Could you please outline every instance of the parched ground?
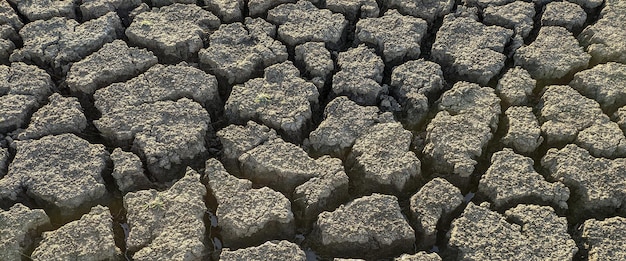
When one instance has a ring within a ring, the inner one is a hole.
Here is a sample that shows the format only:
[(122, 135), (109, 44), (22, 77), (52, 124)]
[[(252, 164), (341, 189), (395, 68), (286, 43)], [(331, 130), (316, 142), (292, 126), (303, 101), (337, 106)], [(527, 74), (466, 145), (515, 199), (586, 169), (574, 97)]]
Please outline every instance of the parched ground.
[(405, 260), (626, 260), (626, 0), (73, 0), (0, 0), (0, 260)]

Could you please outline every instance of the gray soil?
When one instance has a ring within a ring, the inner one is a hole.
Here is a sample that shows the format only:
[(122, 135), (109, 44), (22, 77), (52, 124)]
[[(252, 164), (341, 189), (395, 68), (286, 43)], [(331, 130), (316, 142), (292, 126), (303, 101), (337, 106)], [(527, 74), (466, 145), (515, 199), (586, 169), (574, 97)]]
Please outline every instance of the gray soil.
[(0, 260), (185, 260), (377, 260), (412, 261), (467, 260), (626, 260), (626, 0), (0, 0)]

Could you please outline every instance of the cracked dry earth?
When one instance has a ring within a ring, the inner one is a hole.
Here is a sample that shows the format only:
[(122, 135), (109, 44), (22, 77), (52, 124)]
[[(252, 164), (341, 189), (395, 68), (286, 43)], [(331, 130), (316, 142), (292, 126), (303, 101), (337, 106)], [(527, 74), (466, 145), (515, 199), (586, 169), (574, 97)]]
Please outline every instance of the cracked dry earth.
[(626, 1), (618, 0), (177, 0), (0, 0), (0, 260), (595, 260), (626, 260)]

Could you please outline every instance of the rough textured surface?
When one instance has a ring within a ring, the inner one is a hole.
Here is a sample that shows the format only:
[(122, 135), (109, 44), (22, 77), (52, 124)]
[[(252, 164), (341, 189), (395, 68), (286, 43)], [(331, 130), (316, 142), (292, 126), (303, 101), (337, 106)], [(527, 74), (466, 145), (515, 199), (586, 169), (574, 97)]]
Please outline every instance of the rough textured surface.
[(140, 158), (132, 152), (123, 152), (120, 148), (116, 148), (111, 155), (111, 159), (114, 167), (112, 175), (116, 183), (118, 188), (123, 194), (134, 191), (150, 188), (151, 183), (145, 175)]
[(101, 119), (95, 120), (94, 124), (106, 139), (115, 144), (126, 146), (132, 144), (133, 151), (145, 160), (148, 170), (157, 181), (169, 181), (179, 177), (184, 169), (180, 168), (184, 161), (190, 160), (206, 151), (205, 144), (205, 137), (209, 129), (210, 117), (206, 110), (197, 103), (186, 98), (175, 101), (159, 101), (152, 103), (147, 103), (104, 114)]
[(218, 84), (215, 77), (196, 68), (189, 66), (185, 63), (181, 63), (176, 65), (156, 65), (137, 77), (123, 83), (114, 83), (105, 88), (100, 89), (94, 93), (95, 106), (101, 113), (105, 114), (145, 104), (169, 100), (177, 100), (183, 98), (192, 99), (212, 111), (214, 111), (221, 107), (221, 100), (218, 91)]
[[(626, 25), (626, 5), (623, 1), (613, 0), (607, 0), (605, 6), (602, 10), (598, 21), (594, 24), (585, 28), (578, 37), (581, 44), (585, 49), (593, 58), (592, 62), (603, 62), (612, 61), (626, 63), (626, 46), (623, 44), (626, 39), (626, 33), (623, 29)], [(602, 4), (602, 1), (589, 1), (595, 4)], [(576, 0), (580, 2), (585, 0)]]
[(127, 211), (126, 216), (130, 231), (126, 241), (128, 250), (132, 253), (133, 260), (202, 260), (207, 257), (208, 251), (205, 240), (206, 229), (203, 222), (206, 209), (203, 199), (206, 194), (206, 188), (200, 181), (200, 174), (188, 168), (185, 176), (172, 185), (168, 190), (160, 192), (152, 189), (129, 193), (124, 196), (124, 207)]
[(318, 155), (329, 155), (344, 159), (357, 138), (367, 132), (368, 128), (379, 122), (384, 122), (385, 115), (381, 115), (381, 112), (375, 106), (361, 106), (350, 100), (345, 95), (334, 99), (327, 105), (324, 111), (324, 119), (317, 129), (310, 133), (308, 141), (309, 146), (313, 154)]
[(81, 15), (84, 20), (88, 20), (102, 16), (109, 12), (115, 12), (126, 13), (130, 11), (139, 6), (143, 2), (140, 0), (82, 0), (80, 6)]
[(511, 106), (505, 112), (505, 121), (508, 122), (508, 128), (506, 133), (502, 140), (503, 144), (512, 148), (516, 151), (521, 153), (528, 154), (533, 152), (540, 146), (544, 139), (541, 135), (541, 131), (538, 120), (533, 113), (531, 107), (517, 106)]
[(0, 178), (4, 177), (6, 174), (9, 162), (9, 159), (10, 155), (8, 149), (0, 147)]
[(235, 0), (203, 0), (209, 10), (215, 14), (225, 23), (230, 23), (239, 21), (243, 20), (243, 13), (246, 2), (249, 3), (254, 1)]
[(175, 4), (153, 9), (149, 12), (144, 12), (137, 15), (133, 20), (131, 24), (126, 31), (126, 35), (131, 43), (148, 49), (155, 53), (162, 61), (171, 62), (189, 59), (196, 56), (206, 40), (206, 32), (215, 29), (220, 26), (220, 20), (213, 14), (193, 4), (189, 5), (176, 3)]
[(518, 66), (509, 70), (502, 76), (497, 85), (496, 90), (502, 100), (511, 105), (526, 105), (529, 101), (531, 95), (536, 85), (536, 80), (534, 80), (526, 70)]
[(352, 100), (361, 105), (376, 105), (383, 90), (381, 86), (385, 64), (381, 58), (376, 55), (375, 51), (363, 44), (355, 48), (351, 48), (345, 52), (338, 53), (337, 63), (340, 71), (334, 74), (332, 84), (332, 92), (337, 96), (346, 95)]
[(326, 0), (326, 8), (336, 13), (342, 13), (348, 20), (353, 21), (359, 18), (369, 18), (378, 17), (380, 10), (376, 0), (356, 0), (358, 1), (350, 0)]
[(616, 157), (626, 154), (626, 139), (616, 123), (610, 121), (608, 116), (603, 113), (598, 103), (591, 99), (584, 97), (575, 90), (568, 86), (560, 86), (555, 85), (547, 87), (540, 101), (540, 119), (542, 133), (549, 145), (567, 142), (573, 142), (590, 151), (591, 155), (602, 157)]
[(219, 76), (226, 78), (229, 84), (238, 83), (242, 83), (262, 72), (265, 67), (287, 60), (287, 48), (280, 42), (273, 39), (276, 30), (274, 25), (268, 23), (260, 18), (253, 19), (247, 18), (245, 24), (239, 22), (230, 24), (224, 24), (215, 32), (209, 37), (209, 47), (201, 50), (198, 55), (201, 63), (205, 64), (208, 70), (213, 71)]
[(318, 215), (324, 211), (330, 211), (335, 209), (349, 198), (349, 179), (342, 169), (338, 167), (341, 163), (339, 159), (332, 159), (327, 156), (319, 159), (327, 164), (328, 168), (333, 168), (334, 171), (324, 171), (322, 175), (312, 178), (295, 189), (293, 196), (294, 211), (297, 218), (306, 222), (311, 222), (317, 219)]
[(32, 260), (115, 260), (121, 256), (121, 251), (115, 244), (114, 238), (112, 217), (108, 208), (99, 205), (92, 208), (90, 212), (84, 215), (78, 220), (66, 224), (54, 231), (43, 233), (41, 243), (37, 246), (32, 254)]
[(413, 248), (415, 237), (414, 231), (403, 216), (395, 196), (376, 194), (356, 199), (341, 206), (332, 212), (322, 212), (315, 224), (312, 237), (314, 239), (315, 249), (317, 253), (339, 257), (357, 258), (394, 255), (398, 255)]
[(477, 21), (473, 18), (465, 17), (455, 17), (452, 15), (447, 15), (436, 37), (435, 42), (432, 47), (431, 54), (432, 59), (462, 80), (470, 81), (485, 85), (503, 69), (506, 57), (503, 53), (506, 45), (513, 34), (512, 30), (497, 26), (487, 26)]
[(461, 217), (452, 222), (449, 245), (458, 251), (457, 260), (509, 260), (513, 259), (536, 260), (556, 259), (561, 260), (571, 260), (578, 249), (575, 243), (567, 233), (567, 222), (565, 218), (557, 216), (550, 207), (527, 205), (522, 205), (506, 211), (505, 216), (514, 223), (508, 223), (503, 216), (496, 212), (490, 211), (486, 205), (478, 206), (470, 202)]
[(406, 192), (414, 187), (421, 172), (421, 162), (412, 151), (409, 150), (412, 138), (411, 132), (404, 129), (400, 123), (394, 122), (377, 124), (371, 127), (364, 134), (357, 138), (348, 159), (347, 164), (351, 165), (349, 172), (352, 181), (365, 195), (374, 192), (394, 194), (399, 195)]
[(478, 158), (482, 153), (483, 149), (497, 128), (498, 117), (501, 112), (500, 100), (495, 94), (493, 89), (466, 82), (459, 82), (443, 95), (439, 107), (442, 109), (429, 124), (427, 128), (426, 145), (423, 151), (425, 155), (425, 160), (432, 162), (434, 171), (444, 175), (448, 174), (462, 179), (458, 182), (465, 183), (467, 178), (473, 173)]
[(229, 125), (216, 133), (219, 138), (223, 148), (221, 159), (226, 168), (235, 169), (239, 169), (239, 163), (238, 158), (244, 153), (269, 140), (276, 139), (277, 137), (276, 131), (264, 125), (258, 124), (252, 121), (248, 121), (245, 126), (235, 125)]
[(273, 65), (265, 69), (264, 78), (251, 79), (244, 84), (234, 86), (225, 106), (225, 114), (230, 122), (243, 124), (249, 120), (258, 121), (283, 133), (291, 140), (301, 140), (309, 127), (313, 112), (317, 106), (319, 93), (315, 85), (299, 77), (299, 70), (288, 61), (280, 64)]
[(568, 209), (567, 203), (570, 193), (568, 188), (560, 182), (549, 183), (538, 173), (533, 169), (534, 161), (530, 158), (517, 154), (510, 149), (504, 149), (504, 150), (494, 153), (491, 159), (491, 165), (481, 178), (478, 188), (480, 193), (484, 194), (494, 205), (497, 209), (504, 209), (520, 204), (546, 204), (563, 209)]
[(535, 9), (532, 3), (521, 1), (513, 1), (515, 2), (500, 6), (489, 6), (484, 9), (484, 23), (498, 25), (515, 31), (516, 36), (518, 35), (525, 39), (533, 28), (533, 19), (535, 15)]
[(418, 249), (428, 249), (436, 243), (438, 230), (437, 228), (439, 223), (448, 223), (455, 211), (460, 207), (463, 202), (463, 196), (460, 190), (442, 178), (435, 178), (427, 183), (416, 193), (410, 199), (410, 212), (411, 222), (417, 233), (417, 241)]
[(583, 8), (577, 4), (568, 2), (551, 2), (546, 5), (541, 18), (541, 22), (542, 26), (560, 26), (565, 28), (572, 32), (579, 32), (587, 19), (587, 15)]
[(6, 133), (25, 126), (29, 119), (30, 114), (34, 112), (39, 105), (37, 101), (33, 96), (25, 95), (5, 95), (0, 97), (0, 104), (2, 105), (0, 108), (0, 133)]
[(588, 247), (590, 261), (609, 260), (621, 260), (626, 258), (626, 247), (622, 242), (626, 241), (626, 238), (623, 232), (626, 227), (626, 218), (622, 217), (615, 217), (611, 218), (608, 218), (601, 221), (593, 219), (585, 221), (582, 228), (582, 238)]
[(26, 25), (19, 33), (24, 43), (24, 47), (18, 50), (14, 51), (10, 58), (11, 61), (22, 61), (30, 63), (34, 63), (45, 68), (51, 68), (57, 73), (61, 73), (66, 72), (69, 68), (69, 64), (80, 60), (95, 51), (99, 49), (106, 43), (111, 42), (118, 37), (123, 29), (120, 18), (115, 13), (111, 12), (101, 17), (79, 24), (74, 20), (57, 17), (46, 20), (37, 20)]
[(617, 209), (624, 206), (626, 199), (626, 193), (624, 193), (626, 186), (626, 170), (624, 167), (626, 163), (626, 159), (622, 158), (611, 160), (603, 158), (597, 158), (590, 155), (589, 152), (575, 145), (570, 144), (560, 150), (553, 148), (548, 151), (541, 161), (541, 165), (548, 170), (550, 178), (561, 181), (572, 191), (570, 202), (570, 208), (576, 212), (576, 217), (600, 215), (605, 212), (612, 213)]
[(267, 17), (268, 21), (279, 25), (278, 30), (278, 38), (290, 46), (295, 46), (307, 42), (324, 42), (335, 49), (341, 45), (341, 41), (344, 36), (346, 27), (348, 22), (342, 14), (333, 13), (329, 10), (325, 9), (319, 9), (310, 2), (305, 0), (301, 0), (296, 3), (283, 4), (269, 11)]
[(440, 256), (436, 253), (427, 253), (423, 251), (417, 253), (412, 255), (406, 254), (401, 255), (401, 256), (394, 259), (394, 261), (440, 261), (442, 260)]
[(440, 66), (435, 63), (421, 59), (416, 61), (410, 61), (394, 68), (391, 77), (391, 85), (390, 89), (391, 93), (398, 101), (402, 108), (402, 113), (401, 118), (404, 124), (414, 127), (420, 124), (426, 117), (429, 111), (429, 103), (434, 102), (435, 97), (443, 90), (445, 84), (445, 80)]
[(23, 15), (30, 21), (39, 20), (46, 20), (50, 19), (54, 17), (76, 18), (75, 9), (75, 0), (9, 0), (9, 2), (15, 2), (17, 6), (18, 11)]
[(0, 260), (21, 260), (23, 254), (22, 254), (33, 240), (39, 230), (50, 224), (50, 220), (44, 211), (40, 209), (31, 209), (19, 203), (17, 203), (7, 210), (0, 209)]
[(29, 196), (44, 203), (68, 212), (90, 202), (100, 199), (106, 192), (104, 181), (101, 175), (105, 168), (109, 155), (103, 145), (92, 144), (72, 134), (64, 134), (56, 136), (47, 136), (38, 140), (16, 141), (17, 154), (9, 167), (8, 174), (0, 180), (0, 200), (16, 200), (20, 193), (25, 193)]
[(123, 40), (117, 40), (106, 44), (96, 52), (88, 56), (84, 59), (72, 65), (67, 75), (66, 82), (71, 91), (92, 94), (98, 89), (115, 82), (119, 82), (127, 80), (145, 71), (158, 62), (157, 57), (147, 50), (134, 47), (129, 47)]
[(341, 161), (327, 157), (323, 157), (316, 160), (309, 157), (303, 149), (294, 144), (286, 142), (281, 139), (272, 139), (242, 154), (239, 159), (242, 172), (245, 177), (258, 184), (262, 184), (271, 188), (289, 195), (293, 192), (296, 187), (314, 177), (322, 177), (328, 175), (333, 175), (338, 172), (343, 172), (343, 167)]
[(626, 85), (626, 64), (611, 62), (604, 64), (600, 64), (590, 69), (579, 72), (575, 74), (573, 80), (568, 84), (572, 87), (584, 95), (595, 100), (601, 105), (603, 109), (611, 110), (615, 110), (620, 107), (626, 105), (626, 88), (622, 88)]
[(422, 18), (429, 22), (429, 23), (433, 23), (436, 18), (441, 17), (449, 13), (452, 9), (454, 4), (454, 0), (438, 0), (430, 1), (408, 0), (391, 0), (383, 2), (389, 9), (397, 9), (399, 12), (404, 14)]
[(51, 77), (43, 70), (34, 65), (30, 65), (20, 62), (14, 62), (8, 66), (0, 65), (0, 95), (10, 94), (29, 95), (34, 97), (37, 101), (41, 103), (46, 100), (47, 97), (52, 94), (54, 87)]
[(421, 42), (427, 31), (427, 23), (421, 19), (409, 16), (402, 15), (395, 10), (389, 10), (382, 17), (378, 18), (360, 19), (356, 25), (356, 37), (358, 41), (376, 46), (379, 52), (383, 54), (384, 62), (400, 62), (406, 59), (414, 59), (419, 58), (421, 52), (420, 47)]
[(298, 0), (248, 0), (248, 4), (249, 14), (252, 17), (262, 16), (264, 14), (269, 10), (282, 4), (289, 3), (294, 3)]
[(515, 64), (520, 66), (527, 70), (534, 79), (557, 79), (578, 71), (587, 67), (591, 56), (584, 51), (572, 34), (564, 28), (559, 26), (543, 26), (540, 30), (536, 40), (529, 45), (519, 48), (514, 55)]
[(50, 102), (35, 112), (32, 116), (28, 127), (22, 132), (18, 134), (18, 139), (36, 139), (48, 135), (56, 135), (66, 133), (74, 133), (76, 134), (84, 131), (87, 126), (87, 120), (77, 99), (72, 97), (65, 98), (56, 93), (49, 97)]
[(251, 247), (234, 251), (227, 249), (223, 250), (220, 256), (220, 261), (226, 261), (247, 260), (254, 261), (277, 260), (284, 260), (303, 261), (307, 260), (305, 252), (302, 250), (296, 244), (283, 240), (281, 241), (268, 241), (257, 247)]
[(295, 61), (298, 66), (305, 69), (305, 77), (309, 78), (318, 88), (319, 91), (321, 92), (326, 82), (330, 77), (334, 68), (334, 63), (331, 57), (331, 53), (326, 49), (324, 43), (320, 42), (309, 42), (302, 44), (295, 47)]
[(218, 206), (216, 212), (219, 221), (218, 225), (221, 229), (221, 233), (224, 247), (235, 249), (257, 245), (269, 240), (292, 239), (295, 234), (295, 224), (290, 201), (280, 193), (266, 187), (258, 189), (252, 189), (252, 183), (247, 180), (237, 178), (229, 174), (217, 160), (209, 159), (206, 164), (205, 173), (209, 180), (208, 184), (217, 201)]

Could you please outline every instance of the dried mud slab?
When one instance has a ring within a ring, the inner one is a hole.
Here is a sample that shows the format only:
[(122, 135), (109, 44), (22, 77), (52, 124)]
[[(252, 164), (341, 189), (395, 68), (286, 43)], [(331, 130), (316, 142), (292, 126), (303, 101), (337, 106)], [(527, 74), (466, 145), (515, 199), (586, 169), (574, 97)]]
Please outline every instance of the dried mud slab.
[(395, 256), (411, 250), (415, 241), (415, 233), (402, 214), (396, 196), (384, 195), (375, 193), (369, 196), (358, 198), (343, 205), (331, 212), (322, 212), (315, 224), (311, 237), (316, 252), (322, 255), (351, 258), (368, 258), (384, 256)]
[(535, 151), (542, 143), (544, 139), (541, 135), (541, 131), (539, 123), (532, 111), (532, 107), (518, 106), (511, 106), (505, 112), (505, 121), (508, 122), (508, 128), (506, 134), (501, 140), (502, 144), (506, 146), (509, 146), (519, 153), (529, 154)]
[(506, 211), (504, 216), (494, 211), (489, 210), (488, 204), (478, 206), (470, 202), (461, 216), (452, 222), (448, 246), (456, 250), (458, 260), (494, 259), (507, 260), (514, 259), (535, 260), (555, 259), (562, 260), (571, 260), (578, 249), (574, 241), (567, 232), (567, 222), (565, 218), (557, 216), (551, 207), (531, 205), (520, 205)]
[[(596, 23), (585, 28), (578, 37), (581, 44), (585, 49), (593, 58), (592, 62), (601, 63), (609, 61), (613, 61), (622, 63), (626, 63), (626, 46), (623, 44), (626, 39), (626, 33), (623, 29), (626, 24), (626, 3), (618, 0), (607, 0), (598, 20)], [(601, 5), (603, 1), (594, 0), (585, 2), (591, 2), (595, 6)], [(585, 0), (575, 0), (579, 2)]]
[(155, 180), (161, 182), (170, 181), (180, 177), (183, 171), (183, 163), (193, 159), (200, 154), (206, 151), (205, 138), (209, 130), (210, 117), (208, 113), (200, 104), (186, 98), (175, 101), (159, 101), (152, 103), (146, 103), (131, 107), (127, 107), (123, 110), (117, 110), (104, 114), (100, 119), (93, 121), (96, 127), (106, 139), (113, 143), (122, 146), (132, 145), (132, 150), (145, 160), (148, 169)]
[[(237, 178), (226, 171), (220, 162), (214, 159), (209, 159), (206, 163), (205, 173), (207, 177), (209, 187), (218, 204), (216, 212), (218, 219), (218, 226), (221, 230), (222, 239), (225, 247), (231, 250), (254, 246), (270, 240), (292, 239), (295, 235), (295, 222), (290, 201), (282, 194), (266, 187), (253, 190), (251, 181)], [(237, 253), (243, 253), (248, 252), (241, 250)]]
[(100, 17), (110, 12), (114, 12), (123, 13), (128, 12), (139, 6), (143, 2), (140, 0), (82, 0), (80, 6), (81, 15), (83, 20), (88, 20)]
[(339, 72), (334, 74), (332, 82), (332, 91), (335, 96), (346, 96), (360, 105), (376, 105), (383, 91), (382, 85), (383, 73), (385, 65), (382, 59), (376, 54), (374, 49), (368, 48), (364, 43), (355, 48), (351, 48), (344, 52), (339, 53), (337, 60)]
[(90, 212), (84, 215), (78, 220), (68, 223), (53, 231), (43, 233), (41, 243), (37, 246), (32, 254), (32, 260), (75, 260), (79, 259), (84, 260), (115, 260), (121, 257), (122, 254), (119, 248), (115, 245), (113, 229), (113, 220), (108, 208), (99, 205), (92, 208)]
[(124, 194), (128, 192), (132, 192), (145, 189), (150, 189), (151, 183), (145, 175), (141, 160), (138, 156), (131, 152), (122, 151), (120, 148), (116, 148), (111, 154), (111, 158), (114, 168), (112, 174), (118, 189)]
[(496, 90), (502, 100), (507, 103), (514, 106), (521, 105), (527, 105), (536, 86), (536, 80), (534, 80), (526, 70), (518, 66), (510, 69), (500, 78), (496, 87)]
[(194, 4), (181, 4), (177, 3), (159, 8), (154, 8), (149, 12), (144, 12), (137, 15), (125, 32), (130, 42), (134, 45), (140, 46), (149, 49), (158, 56), (162, 61), (169, 62), (177, 62), (190, 59), (197, 56), (198, 51), (202, 48), (205, 41), (207, 32), (216, 29), (220, 26), (220, 21), (216, 16), (209, 12)]
[(53, 1), (47, 0), (7, 0), (17, 6), (16, 7), (20, 14), (24, 15), (27, 19), (31, 21), (40, 20), (47, 20), (56, 17), (76, 18), (75, 10), (76, 6), (75, 5), (77, 1), (71, 0), (57, 0)]
[(626, 64), (611, 62), (604, 64), (600, 64), (590, 69), (579, 72), (575, 74), (573, 80), (568, 84), (573, 88), (580, 92), (582, 94), (597, 101), (604, 110), (615, 110), (620, 107), (626, 105), (626, 89), (622, 87), (626, 85)]
[(48, 20), (38, 20), (27, 24), (19, 32), (24, 43), (24, 47), (13, 52), (10, 58), (11, 62), (20, 61), (37, 64), (39, 66), (52, 69), (56, 73), (66, 73), (71, 63), (76, 62), (82, 59), (101, 48), (106, 43), (111, 42), (120, 36), (123, 29), (121, 21), (116, 13), (111, 12), (103, 16), (80, 24), (74, 20), (65, 18), (55, 17)]
[(309, 78), (317, 87), (321, 93), (327, 80), (331, 78), (335, 66), (328, 49), (325, 48), (325, 44), (321, 42), (308, 42), (303, 44), (302, 44), (295, 47), (295, 63), (301, 68), (305, 68), (305, 77)]
[(223, 250), (220, 256), (220, 261), (225, 261), (248, 260), (253, 261), (276, 260), (284, 260), (303, 261), (307, 260), (305, 252), (299, 248), (299, 246), (288, 241), (283, 240), (279, 241), (269, 241), (255, 247), (251, 247), (232, 251), (228, 249)]
[(392, 9), (386, 12), (382, 17), (378, 18), (360, 19), (356, 25), (356, 38), (360, 42), (374, 45), (383, 56), (385, 62), (400, 62), (406, 59), (418, 59), (421, 53), (420, 45), (427, 31), (427, 24), (424, 20), (414, 17), (401, 15), (398, 11)]
[(279, 64), (273, 65), (265, 69), (264, 78), (258, 78), (252, 79), (241, 85), (235, 85), (225, 105), (225, 116), (232, 123), (243, 124), (250, 120), (258, 121), (277, 130), (291, 140), (303, 140), (306, 130), (310, 128), (313, 111), (317, 108), (319, 93), (315, 85), (300, 78), (300, 73), (290, 60)]
[(0, 108), (0, 133), (7, 133), (21, 127), (25, 127), (27, 124), (31, 113), (36, 110), (39, 105), (37, 101), (33, 96), (25, 95), (11, 95), (0, 96), (0, 104), (2, 105)]
[(5, 260), (21, 260), (23, 253), (26, 249), (33, 241), (36, 236), (38, 231), (46, 226), (50, 225), (50, 220), (44, 211), (40, 209), (31, 209), (19, 203), (18, 203), (6, 210), (0, 209), (0, 259)]
[(222, 24), (209, 38), (209, 47), (199, 50), (199, 61), (204, 64), (206, 69), (227, 80), (228, 84), (242, 83), (262, 72), (264, 68), (274, 64), (286, 61), (288, 56), (286, 47), (280, 42), (274, 39), (276, 32), (276, 27), (260, 18), (252, 19), (246, 18), (245, 23), (238, 22), (229, 24)]
[(127, 193), (123, 198), (124, 206), (127, 212), (126, 216), (130, 231), (126, 240), (128, 250), (134, 260), (202, 260), (208, 256), (208, 251), (206, 239), (206, 229), (203, 222), (204, 215), (207, 210), (203, 199), (207, 192), (205, 187), (200, 181), (200, 174), (188, 168), (185, 175), (168, 189), (160, 192), (153, 189)]
[(10, 94), (25, 95), (33, 96), (39, 103), (43, 103), (53, 92), (55, 88), (54, 84), (50, 76), (43, 70), (34, 65), (30, 65), (20, 62), (15, 62), (10, 64), (10, 66), (0, 65), (0, 95)]
[(555, 148), (550, 149), (542, 159), (541, 165), (548, 170), (549, 177), (560, 181), (568, 187), (571, 192), (570, 207), (574, 212), (576, 218), (600, 216), (606, 214), (611, 214), (623, 207), (626, 199), (626, 159), (620, 158), (612, 160), (604, 158), (597, 158), (590, 155), (588, 151), (575, 145), (571, 144), (559, 150)]
[(278, 38), (290, 46), (295, 46), (307, 42), (323, 42), (333, 49), (337, 49), (342, 43), (348, 22), (342, 14), (333, 13), (329, 10), (325, 9), (319, 9), (310, 2), (305, 0), (301, 0), (296, 3), (283, 4), (269, 11), (267, 16), (267, 20), (278, 25)]
[(30, 123), (26, 129), (17, 135), (18, 139), (22, 140), (27, 139), (37, 139), (49, 135), (57, 135), (65, 133), (71, 133), (78, 134), (84, 131), (87, 126), (87, 120), (83, 112), (83, 110), (77, 98), (71, 97), (66, 98), (56, 93), (49, 97), (49, 103), (38, 110), (32, 115)]
[(106, 44), (97, 51), (80, 61), (73, 64), (67, 74), (66, 82), (71, 91), (76, 92), (81, 92), (87, 94), (92, 94), (98, 89), (115, 82), (125, 81), (142, 73), (158, 62), (157, 57), (147, 50), (134, 47), (129, 47), (123, 40), (117, 40)]
[(438, 0), (432, 1), (410, 0), (390, 0), (383, 3), (390, 9), (397, 9), (400, 13), (413, 16), (422, 18), (432, 24), (436, 18), (441, 17), (451, 12), (451, 11), (454, 6), (455, 2), (452, 0)]
[(620, 217), (614, 217), (601, 220), (597, 220), (593, 219), (585, 221), (582, 228), (582, 238), (588, 248), (590, 261), (609, 260), (620, 260), (626, 258), (626, 247), (623, 243), (626, 239), (626, 238), (623, 232), (626, 227), (626, 218)]
[(410, 221), (416, 231), (417, 237), (416, 243), (419, 249), (428, 249), (436, 243), (439, 223), (448, 223), (463, 202), (463, 196), (458, 188), (441, 178), (435, 178), (427, 183), (416, 193), (410, 199)]
[(358, 18), (374, 18), (379, 16), (380, 10), (376, 0), (372, 0), (326, 0), (326, 8), (336, 13), (342, 13), (349, 21), (354, 21)]
[(579, 32), (582, 28), (587, 18), (587, 14), (583, 8), (577, 4), (563, 1), (565, 2), (553, 2), (546, 5), (541, 18), (541, 22), (542, 26), (559, 26), (563, 27), (572, 32)]
[(25, 193), (30, 197), (48, 206), (58, 208), (67, 215), (79, 207), (101, 199), (106, 193), (105, 183), (101, 175), (106, 167), (106, 163), (109, 159), (109, 154), (103, 145), (92, 144), (72, 134), (63, 134), (55, 136), (47, 136), (37, 140), (16, 141), (16, 155), (9, 167), (8, 174), (0, 180), (0, 199), (15, 201), (21, 193)]

